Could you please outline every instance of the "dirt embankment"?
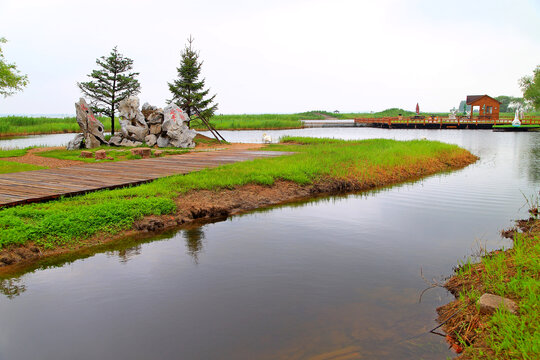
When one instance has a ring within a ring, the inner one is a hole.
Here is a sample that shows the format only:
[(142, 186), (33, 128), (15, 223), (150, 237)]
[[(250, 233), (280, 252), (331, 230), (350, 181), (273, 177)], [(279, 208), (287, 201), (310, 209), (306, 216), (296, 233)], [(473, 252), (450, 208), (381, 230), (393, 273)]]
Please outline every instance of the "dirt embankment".
[(352, 179), (340, 179), (326, 178), (309, 185), (302, 185), (288, 181), (277, 181), (271, 186), (249, 184), (232, 189), (210, 190), (194, 190), (179, 196), (176, 200), (177, 210), (175, 214), (158, 216), (149, 216), (136, 222), (131, 229), (115, 235), (107, 235), (101, 234), (64, 247), (49, 250), (43, 249), (31, 243), (15, 247), (10, 247), (0, 251), (0, 268), (8, 269), (15, 265), (33, 262), (43, 257), (78, 251), (95, 245), (99, 245), (140, 233), (155, 233), (193, 223), (210, 221), (260, 208), (322, 196), (343, 194), (367, 190), (377, 187), (392, 185), (404, 181), (416, 180), (422, 177), (440, 172), (462, 168), (476, 161), (477, 157), (471, 154), (448, 162), (440, 161), (433, 162), (432, 166), (417, 169), (414, 174), (397, 172), (388, 176), (386, 182), (366, 183), (360, 183)]

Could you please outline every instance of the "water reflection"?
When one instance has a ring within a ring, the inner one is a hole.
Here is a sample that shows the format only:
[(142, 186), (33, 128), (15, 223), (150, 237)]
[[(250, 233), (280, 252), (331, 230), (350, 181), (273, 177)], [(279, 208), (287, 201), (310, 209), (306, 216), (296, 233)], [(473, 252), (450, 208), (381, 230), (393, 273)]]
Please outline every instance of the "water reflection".
[(201, 227), (191, 227), (187, 229), (179, 231), (181, 235), (186, 241), (187, 254), (191, 256), (195, 264), (199, 264), (199, 255), (203, 249), (203, 242), (205, 238), (204, 227), (200, 226)]
[(14, 297), (18, 296), (27, 290), (26, 285), (23, 283), (22, 278), (18, 277), (15, 278), (0, 279), (0, 293), (9, 299), (13, 299)]
[(141, 254), (142, 246), (139, 244), (135, 246), (130, 248), (123, 249), (108, 253), (111, 255), (117, 255), (121, 263), (126, 263), (134, 257)]

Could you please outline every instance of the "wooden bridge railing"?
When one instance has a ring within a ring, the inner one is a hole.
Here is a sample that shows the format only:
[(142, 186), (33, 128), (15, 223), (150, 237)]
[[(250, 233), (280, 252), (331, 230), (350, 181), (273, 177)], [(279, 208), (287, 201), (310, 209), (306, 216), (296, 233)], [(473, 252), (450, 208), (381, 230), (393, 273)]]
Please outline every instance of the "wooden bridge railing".
[[(449, 124), (453, 125), (470, 124), (480, 125), (482, 124), (501, 125), (512, 124), (513, 118), (490, 119), (485, 117), (475, 117), (471, 118), (465, 117), (459, 117), (451, 120), (448, 118), (437, 116), (432, 117), (425, 117), (421, 118), (417, 117), (392, 117), (370, 118), (356, 118), (353, 120), (357, 123), (376, 124), (386, 124), (390, 126), (393, 124), (420, 124), (424, 125), (429, 124), (443, 124), (447, 125)], [(526, 116), (520, 121), (524, 125), (540, 125), (540, 116)]]

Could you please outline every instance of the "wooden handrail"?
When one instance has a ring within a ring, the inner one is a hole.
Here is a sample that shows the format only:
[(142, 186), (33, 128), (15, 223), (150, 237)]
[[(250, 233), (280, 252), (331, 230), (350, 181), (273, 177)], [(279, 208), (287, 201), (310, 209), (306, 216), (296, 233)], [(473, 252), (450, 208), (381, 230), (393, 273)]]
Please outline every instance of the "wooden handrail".
[[(470, 118), (466, 117), (456, 117), (456, 120), (448, 120), (450, 119), (439, 116), (434, 117), (425, 117), (421, 119), (415, 119), (411, 117), (402, 118), (401, 122), (398, 117), (363, 118), (355, 118), (354, 121), (358, 123), (373, 123), (384, 124), (391, 126), (395, 123), (401, 123), (409, 125), (414, 124), (438, 124), (442, 127), (445, 124), (455, 124), (460, 125), (470, 123), (468, 124), (483, 125), (500, 125), (509, 124), (514, 120), (507, 118), (494, 119), (490, 118), (474, 117)], [(540, 124), (540, 116), (527, 116), (520, 121), (525, 125), (533, 125)]]

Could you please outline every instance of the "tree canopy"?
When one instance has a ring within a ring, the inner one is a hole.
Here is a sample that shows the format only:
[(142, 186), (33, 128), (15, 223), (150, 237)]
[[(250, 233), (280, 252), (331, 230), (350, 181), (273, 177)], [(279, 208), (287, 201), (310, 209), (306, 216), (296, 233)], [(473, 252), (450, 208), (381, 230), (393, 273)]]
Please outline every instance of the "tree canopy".
[(2, 51), (1, 44), (8, 42), (3, 36), (0, 40), (0, 95), (3, 95), (5, 97), (10, 96), (23, 89), (28, 83), (28, 79), (27, 75), (21, 75), (15, 64), (6, 62)]
[(536, 110), (540, 110), (540, 65), (538, 65), (533, 72), (533, 76), (526, 76), (520, 79), (520, 85), (522, 89), (523, 93), (523, 97), (531, 103), (531, 104)]
[(503, 95), (495, 97), (495, 99), (501, 102), (500, 107), (500, 112), (511, 112), (516, 110), (516, 107), (523, 106), (524, 104), (524, 99), (519, 97), (506, 96)]
[(108, 57), (103, 56), (95, 60), (99, 66), (99, 70), (94, 70), (88, 76), (93, 80), (86, 82), (76, 83), (83, 94), (91, 99), (91, 107), (94, 112), (98, 114), (103, 114), (111, 118), (112, 125), (111, 132), (114, 136), (114, 129), (115, 111), (117, 110), (119, 102), (132, 95), (137, 95), (140, 91), (140, 84), (136, 77), (140, 73), (134, 72), (130, 72), (133, 67), (133, 60), (125, 57), (117, 51), (117, 47), (114, 47)]
[(213, 116), (218, 107), (217, 103), (213, 104), (216, 95), (208, 97), (209, 89), (205, 89), (205, 79), (199, 80), (203, 60), (199, 62), (199, 53), (192, 48), (192, 44), (194, 39), (190, 36), (187, 44), (181, 54), (180, 66), (177, 70), (177, 79), (167, 85), (173, 96), (169, 103), (174, 103), (186, 112), (190, 117), (196, 113), (195, 108), (207, 119)]

